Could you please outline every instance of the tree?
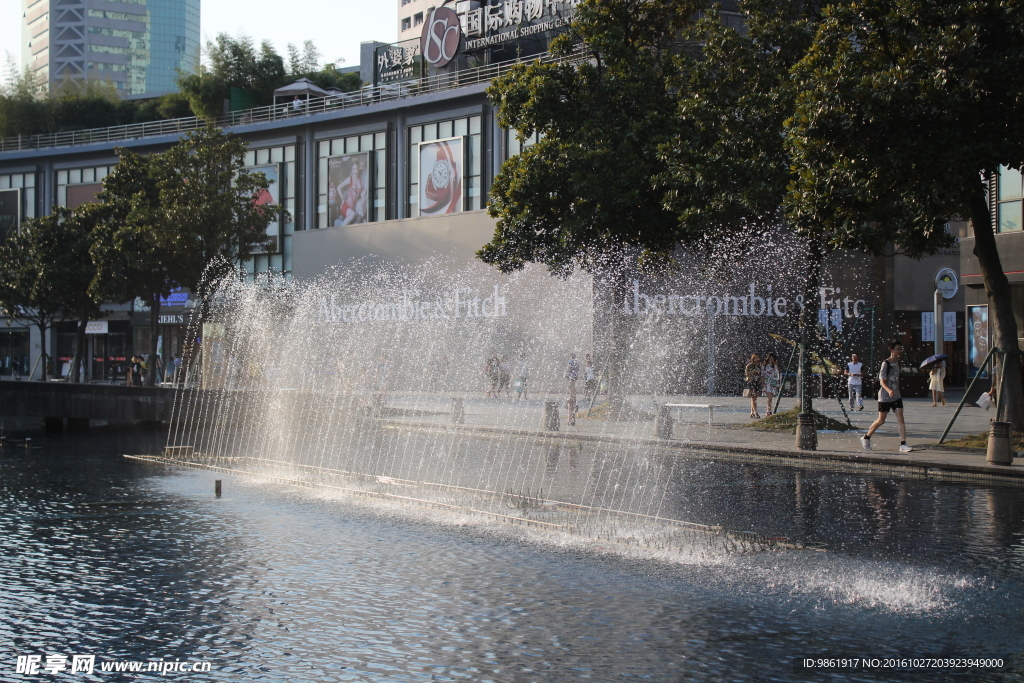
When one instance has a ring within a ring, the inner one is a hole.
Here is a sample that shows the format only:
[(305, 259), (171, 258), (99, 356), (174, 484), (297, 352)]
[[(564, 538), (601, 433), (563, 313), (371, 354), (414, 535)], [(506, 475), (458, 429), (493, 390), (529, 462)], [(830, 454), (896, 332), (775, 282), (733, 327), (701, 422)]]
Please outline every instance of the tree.
[[(168, 151), (146, 157), (119, 148), (120, 162), (104, 181), (96, 239), (90, 251), (97, 268), (92, 290), (95, 297), (118, 301), (143, 298), (151, 310), (151, 359), (157, 354), (157, 332), (161, 301), (176, 287), (186, 287), (206, 297), (210, 283), (202, 278), (209, 262), (221, 263), (216, 277), (266, 244), (266, 228), (279, 216), (280, 206), (258, 202), (269, 186), (264, 173), (249, 174), (244, 168), (245, 144), (211, 127), (192, 132)], [(151, 386), (155, 381), (155, 363), (150, 363), (146, 382)]]
[(347, 91), (358, 89), (362, 84), (357, 74), (340, 74), (332, 64), (320, 67), (321, 55), (312, 41), (306, 40), (301, 51), (293, 45), (287, 45), (288, 63), (286, 70), (284, 58), (278, 54), (269, 41), (263, 41), (258, 48), (252, 38), (244, 35), (233, 37), (225, 33), (221, 33), (205, 45), (209, 64), (201, 67), (196, 73), (179, 75), (178, 84), (182, 93), (188, 100), (195, 115), (207, 119), (214, 119), (222, 114), (224, 101), (230, 98), (232, 87), (243, 91), (254, 97), (257, 107), (273, 104), (273, 91), (301, 77), (307, 78), (319, 86)]
[[(676, 215), (665, 207), (656, 181), (667, 169), (657, 151), (678, 133), (676, 106), (669, 84), (678, 66), (679, 32), (700, 5), (692, 2), (649, 2), (642, 0), (602, 0), (580, 4), (570, 32), (553, 41), (552, 53), (568, 56), (579, 39), (592, 51), (594, 59), (575, 63), (518, 65), (491, 85), (487, 94), (498, 109), (499, 124), (525, 138), (539, 132), (541, 140), (505, 162), (491, 189), (488, 211), (497, 221), (494, 237), (477, 255), (503, 272), (517, 271), (529, 262), (544, 263), (553, 273), (564, 275), (579, 267), (594, 274), (620, 302), (627, 282), (624, 269), (638, 261), (663, 262), (670, 257), (680, 237)], [(612, 395), (620, 395), (620, 354), (625, 321), (612, 318), (611, 347), (606, 374)]]
[[(787, 141), (797, 169), (787, 200), (787, 214), (800, 231), (814, 225), (829, 231), (834, 243), (871, 250), (878, 247), (871, 233), (880, 228), (902, 236), (895, 240), (911, 256), (928, 252), (935, 244), (950, 239), (942, 228), (949, 218), (969, 217), (993, 321), (995, 347), (1017, 352), (1018, 330), (1011, 304), (1009, 287), (996, 247), (984, 179), (992, 179), (1000, 165), (1024, 169), (1024, 127), (1019, 104), (1024, 95), (1024, 7), (1014, 2), (958, 2), (954, 0), (861, 0), (855, 3), (829, 7), (811, 49), (794, 71), (800, 90)], [(1007, 355), (1002, 374), (1002, 407), (999, 418), (1024, 429), (1024, 398), (1021, 391), (1019, 354)]]
[(0, 139), (45, 132), (49, 116), (45, 95), (46, 85), (44, 79), (27, 69), (20, 72), (12, 58), (8, 54), (7, 77), (4, 84), (0, 89)]
[(40, 329), (43, 379), (47, 379), (49, 358), (46, 345), (47, 331), (59, 317), (79, 320), (79, 331), (71, 378), (78, 379), (77, 369), (83, 355), (82, 346), (86, 321), (100, 314), (98, 303), (89, 296), (88, 289), (94, 273), (88, 250), (95, 221), (89, 207), (81, 207), (73, 211), (57, 206), (51, 214), (26, 221), (19, 232), (11, 235), (0, 247), (0, 307), (10, 317), (24, 320)]

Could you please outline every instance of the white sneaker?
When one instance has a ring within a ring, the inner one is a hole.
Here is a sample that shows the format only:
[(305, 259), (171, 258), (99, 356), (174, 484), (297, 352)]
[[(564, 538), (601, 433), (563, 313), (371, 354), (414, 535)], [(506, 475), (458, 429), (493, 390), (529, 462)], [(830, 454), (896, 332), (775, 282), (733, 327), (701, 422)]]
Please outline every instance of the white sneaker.
[(913, 449), (910, 445), (906, 444), (902, 444), (899, 449), (899, 451), (904, 453), (908, 453), (913, 451)]
[(871, 443), (869, 438), (863, 436), (859, 438), (864, 450), (871, 451)]

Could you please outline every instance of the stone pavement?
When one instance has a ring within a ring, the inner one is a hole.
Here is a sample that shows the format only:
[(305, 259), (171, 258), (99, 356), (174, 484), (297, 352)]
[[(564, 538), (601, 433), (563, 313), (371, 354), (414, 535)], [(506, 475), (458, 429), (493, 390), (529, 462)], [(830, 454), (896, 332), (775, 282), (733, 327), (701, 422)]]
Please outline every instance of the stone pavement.
[[(899, 453), (898, 430), (893, 416), (872, 437), (873, 451), (863, 451), (859, 439), (877, 415), (875, 400), (865, 400), (865, 410), (849, 414), (856, 432), (818, 433), (818, 451), (798, 451), (792, 432), (771, 432), (739, 427), (750, 422), (748, 398), (714, 396), (629, 396), (629, 405), (652, 416), (658, 403), (715, 404), (714, 426), (709, 426), (707, 410), (674, 410), (675, 422), (672, 439), (656, 439), (653, 420), (625, 422), (586, 418), (587, 404), (582, 404), (576, 426), (567, 425), (564, 397), (538, 396), (523, 402), (508, 398), (488, 399), (479, 394), (457, 393), (441, 396), (399, 394), (388, 398), (388, 406), (398, 413), (388, 418), (391, 422), (433, 427), (450, 426), (451, 396), (462, 398), (466, 416), (461, 429), (529, 435), (570, 437), (608, 441), (629, 441), (689, 451), (704, 451), (785, 458), (837, 461), (861, 465), (906, 467), (922, 473), (944, 472), (1019, 478), (1024, 484), (1024, 454), (1010, 466), (988, 465), (984, 451), (968, 452), (944, 449), (936, 443), (956, 409), (961, 393), (948, 392), (946, 406), (932, 407), (930, 399), (904, 399), (908, 442), (915, 450), (908, 454)], [(994, 412), (965, 405), (946, 441), (987, 431)], [(557, 434), (543, 429), (544, 400), (559, 400), (560, 428)], [(815, 399), (815, 409), (839, 421), (845, 421), (835, 399)], [(793, 398), (783, 398), (778, 410), (785, 411), (796, 406)]]

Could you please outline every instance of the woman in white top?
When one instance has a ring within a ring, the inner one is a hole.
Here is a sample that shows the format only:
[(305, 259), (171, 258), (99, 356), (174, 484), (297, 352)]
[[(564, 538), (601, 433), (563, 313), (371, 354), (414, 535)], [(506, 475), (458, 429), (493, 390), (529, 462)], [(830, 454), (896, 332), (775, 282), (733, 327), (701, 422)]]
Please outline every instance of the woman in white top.
[(945, 360), (932, 366), (929, 371), (930, 379), (929, 388), (932, 394), (933, 402), (932, 406), (934, 407), (940, 402), (944, 407), (946, 403), (944, 396)]

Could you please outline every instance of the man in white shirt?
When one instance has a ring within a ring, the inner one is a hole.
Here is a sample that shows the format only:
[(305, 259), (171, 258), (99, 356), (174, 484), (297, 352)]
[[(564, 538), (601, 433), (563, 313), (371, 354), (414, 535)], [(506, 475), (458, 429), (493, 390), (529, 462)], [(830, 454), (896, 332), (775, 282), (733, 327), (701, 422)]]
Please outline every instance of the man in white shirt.
[(862, 394), (863, 382), (863, 364), (859, 362), (858, 355), (855, 353), (851, 355), (851, 361), (847, 365), (848, 388), (850, 404), (850, 410), (853, 411), (856, 403), (856, 409), (863, 412), (863, 398)]

